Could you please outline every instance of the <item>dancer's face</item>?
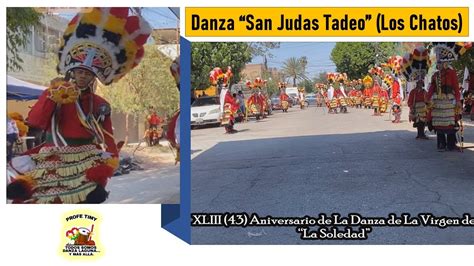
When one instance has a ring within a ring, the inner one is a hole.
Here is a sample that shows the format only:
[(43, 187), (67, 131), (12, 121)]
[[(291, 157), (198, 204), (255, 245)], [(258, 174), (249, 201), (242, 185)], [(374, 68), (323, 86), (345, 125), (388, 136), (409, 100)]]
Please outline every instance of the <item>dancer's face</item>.
[(94, 78), (94, 74), (91, 72), (87, 70), (79, 68), (75, 69), (74, 70), (74, 76), (76, 81), (76, 85), (80, 88), (85, 88), (91, 83)]
[(422, 88), (424, 84), (424, 81), (420, 80), (418, 80), (416, 84), (417, 89), (418, 88)]

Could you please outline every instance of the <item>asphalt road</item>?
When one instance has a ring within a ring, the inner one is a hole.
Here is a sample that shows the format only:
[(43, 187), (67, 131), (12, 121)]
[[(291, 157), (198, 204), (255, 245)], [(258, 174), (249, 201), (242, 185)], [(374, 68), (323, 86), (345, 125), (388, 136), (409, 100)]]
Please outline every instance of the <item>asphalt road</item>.
[[(474, 127), (471, 121), (465, 123), (465, 146), (473, 147), (461, 152), (436, 152), (436, 137), (430, 134), (430, 140), (415, 140), (416, 130), (406, 120), (409, 112), (404, 109), (402, 124), (391, 124), (388, 114), (382, 117), (371, 116), (371, 110), (349, 109), (349, 114), (327, 115), (322, 108), (311, 107), (304, 110), (293, 108), (286, 114), (279, 112), (260, 122), (253, 121), (236, 125), (237, 134), (224, 134), (224, 128), (206, 128), (193, 130), (191, 135), (192, 171), (191, 182), (192, 190), (191, 212), (237, 212), (256, 213), (261, 216), (298, 217), (337, 213), (346, 216), (350, 213), (357, 213), (369, 217), (386, 217), (389, 213), (417, 215), (421, 213), (432, 213), (437, 216), (461, 217), (465, 212), (474, 215)], [(373, 227), (366, 240), (301, 240), (294, 227), (192, 227), (192, 242), (198, 244), (474, 244), (474, 226), (443, 228), (418, 226), (414, 227)]]
[[(115, 204), (119, 203), (142, 204), (179, 204), (180, 198), (180, 165), (174, 163), (174, 156), (168, 148), (168, 142), (164, 140), (160, 142), (163, 147), (149, 147), (141, 148), (136, 154), (139, 165), (145, 170), (133, 171), (127, 174), (112, 177), (108, 183), (107, 188), (110, 192), (109, 197), (105, 203)], [(129, 144), (134, 147), (122, 150), (123, 156), (132, 156), (132, 152), (135, 148), (134, 144)]]

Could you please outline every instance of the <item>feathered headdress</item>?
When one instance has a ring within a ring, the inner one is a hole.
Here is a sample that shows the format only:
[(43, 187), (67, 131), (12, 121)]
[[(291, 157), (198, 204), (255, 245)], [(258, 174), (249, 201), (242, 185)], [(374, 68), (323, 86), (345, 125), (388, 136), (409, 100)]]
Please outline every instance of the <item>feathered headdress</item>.
[(369, 73), (372, 75), (377, 76), (382, 78), (384, 76), (384, 72), (382, 68), (378, 66), (376, 66), (372, 67), (369, 71)]
[(287, 83), (285, 82), (279, 82), (278, 85), (279, 89), (282, 89), (286, 88)]
[(211, 71), (209, 76), (210, 82), (213, 85), (223, 84), (223, 85), (227, 86), (231, 79), (233, 75), (232, 70), (231, 72), (231, 67), (229, 66), (226, 73), (223, 72), (221, 68), (217, 67), (216, 67)]
[(341, 83), (345, 83), (345, 82), (347, 79), (347, 74), (345, 73), (339, 73), (337, 76), (337, 81), (339, 81)]
[(392, 75), (390, 74), (385, 74), (385, 78), (384, 76), (383, 82), (387, 88), (390, 88), (392, 85), (394, 81), (394, 79)]
[(363, 79), (362, 81), (365, 88), (371, 88), (373, 85), (373, 80), (371, 76), (370, 75), (366, 75)]
[(327, 87), (326, 84), (322, 83), (316, 83), (315, 86), (315, 88), (319, 90), (324, 89)]
[(253, 85), (252, 88), (257, 89), (257, 88), (261, 88), (265, 86), (267, 82), (266, 80), (262, 80), (260, 77), (256, 77), (254, 81), (252, 85)]
[(437, 62), (448, 62), (455, 61), (469, 49), (472, 47), (472, 42), (432, 42), (431, 45), (435, 52)]
[(404, 56), (402, 64), (401, 71), (405, 78), (409, 81), (423, 81), (431, 65), (431, 62), (429, 56), (429, 51), (423, 47), (416, 47), (413, 52)]
[(382, 66), (388, 68), (391, 72), (392, 74), (399, 75), (401, 72), (401, 65), (403, 61), (403, 57), (398, 55), (394, 55), (396, 56), (391, 56), (385, 64), (382, 64)]
[(328, 72), (326, 76), (327, 76), (327, 80), (329, 83), (333, 83), (336, 79), (338, 75), (338, 73), (334, 73)]
[(90, 12), (77, 14), (69, 23), (65, 31), (58, 54), (59, 58), (59, 63), (57, 67), (58, 72), (64, 75), (74, 68), (84, 68), (94, 73), (101, 83), (108, 85), (118, 80), (128, 73), (131, 69), (138, 65), (144, 54), (144, 45), (151, 33), (151, 29), (147, 22), (140, 16), (136, 14), (130, 14), (130, 8), (93, 8)]

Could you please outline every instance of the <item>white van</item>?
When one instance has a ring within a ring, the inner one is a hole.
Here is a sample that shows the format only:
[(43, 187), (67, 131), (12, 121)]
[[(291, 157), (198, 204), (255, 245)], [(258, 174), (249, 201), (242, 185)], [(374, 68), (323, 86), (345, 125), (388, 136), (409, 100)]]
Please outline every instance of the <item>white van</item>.
[(299, 104), (298, 101), (298, 88), (296, 87), (287, 87), (285, 90), (287, 95), (289, 95), (293, 100), (293, 105), (295, 105)]

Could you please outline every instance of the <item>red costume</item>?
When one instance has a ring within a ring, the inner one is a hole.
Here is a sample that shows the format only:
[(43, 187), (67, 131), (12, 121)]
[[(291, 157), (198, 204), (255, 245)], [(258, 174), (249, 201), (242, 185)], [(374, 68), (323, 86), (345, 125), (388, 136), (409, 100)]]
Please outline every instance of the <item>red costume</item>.
[(400, 96), (400, 85), (396, 78), (392, 84), (392, 92), (391, 99), (393, 100), (398, 96), (396, 95)]
[[(46, 143), (42, 146), (54, 146), (51, 137), (51, 118), (54, 112), (56, 111), (58, 123), (57, 125), (61, 130), (62, 136), (67, 140), (71, 140), (71, 142), (92, 143), (93, 136), (89, 130), (84, 127), (78, 115), (70, 115), (79, 113), (78, 108), (75, 103), (63, 104), (57, 107), (60, 109), (56, 110), (57, 104), (49, 98), (49, 91), (47, 90), (42, 93), (37, 102), (30, 111), (28, 117), (28, 121), (31, 126), (45, 130), (47, 133)], [(103, 129), (110, 134), (104, 134), (104, 141), (106, 146), (106, 150), (116, 156), (118, 156), (117, 148), (113, 138), (113, 133), (110, 115), (110, 106), (103, 98), (90, 92), (81, 95), (79, 99), (80, 105), (85, 114), (91, 113), (98, 117), (100, 115), (100, 107), (104, 107), (108, 108), (109, 112), (104, 114), (104, 120), (102, 124)], [(90, 110), (90, 100), (92, 100), (92, 110)]]
[(420, 88), (418, 89), (416, 88), (410, 91), (407, 103), (409, 108), (410, 108), (410, 121), (412, 121), (415, 123), (421, 122), (425, 123), (426, 121), (426, 105), (425, 101), (427, 97), (427, 92), (424, 90)]
[(260, 92), (261, 87), (263, 86), (265, 82), (261, 78), (257, 77), (254, 82), (253, 84), (249, 81), (247, 82), (247, 86), (253, 90), (253, 92), (251, 96), (247, 99), (247, 103), (249, 111), (256, 116), (257, 120), (258, 120), (263, 117), (265, 117), (266, 97)]
[(282, 92), (280, 95), (280, 101), (288, 101), (289, 97), (285, 92)]
[(401, 106), (401, 99), (400, 95), (398, 95), (394, 98), (393, 99), (393, 103), (396, 105)]
[(239, 106), (235, 100), (230, 94), (230, 90), (229, 92), (228, 90), (225, 96), (224, 104), (228, 106), (232, 113), (232, 120), (234, 119), (234, 115), (237, 111), (239, 108)]
[(432, 76), (432, 80), (427, 94), (427, 98), (431, 103), (430, 110), (427, 116), (428, 121), (431, 121), (435, 130), (446, 130), (450, 131), (454, 129), (456, 122), (459, 118), (459, 110), (456, 110), (456, 104), (460, 102), (460, 91), (456, 73), (452, 68), (446, 68), (438, 71)]
[(368, 87), (366, 87), (363, 92), (364, 104), (365, 108), (371, 108), (372, 104), (372, 87), (366, 88)]
[[(110, 116), (111, 110), (109, 104), (102, 98), (94, 93), (96, 78), (105, 86), (117, 81), (139, 63), (144, 53), (143, 46), (151, 32), (150, 26), (141, 18), (129, 13), (129, 8), (93, 8), (92, 12), (82, 13), (75, 16), (67, 26), (59, 51), (58, 73), (66, 77), (53, 80), (30, 111), (28, 121), (34, 127), (47, 131), (46, 143), (30, 150), (25, 155), (12, 159), (12, 167), (21, 173), (7, 188), (7, 197), (15, 202), (40, 203), (101, 203), (107, 199), (108, 193), (104, 188), (118, 166), (118, 150), (114, 141)], [(117, 23), (122, 23), (128, 25), (118, 27)], [(73, 77), (72, 81), (67, 77)]]
[(381, 96), (382, 90), (378, 84), (374, 84), (374, 85), (371, 92), (372, 96), (371, 98), (372, 102), (372, 106), (374, 109), (374, 115), (379, 115), (380, 113), (381, 100)]
[[(421, 46), (416, 48), (412, 53), (406, 55), (402, 60), (401, 70), (407, 81), (416, 82), (416, 87), (409, 92), (407, 104), (410, 109), (409, 117), (409, 121), (413, 123), (413, 127), (417, 128), (417, 134), (416, 139), (429, 139), (425, 134), (426, 116), (426, 91), (423, 89), (425, 77), (431, 64), (430, 58), (428, 50)], [(401, 99), (400, 95), (397, 95), (394, 101), (394, 108), (401, 105)]]
[(155, 113), (157, 112), (153, 112), (152, 114), (148, 116), (148, 122), (150, 127), (155, 126), (157, 126), (163, 122), (163, 120)]
[[(427, 119), (429, 128), (435, 130), (437, 134), (437, 146), (439, 152), (445, 150), (452, 151), (456, 149), (456, 132), (460, 129), (459, 121), (462, 111), (460, 90), (457, 78), (456, 71), (449, 66), (448, 62), (456, 60), (468, 49), (465, 45), (470, 43), (438, 42), (433, 42), (432, 45), (436, 55), (438, 71), (433, 74), (430, 86), (427, 94), (428, 106), (428, 112)], [(460, 140), (462, 147), (462, 140)]]

